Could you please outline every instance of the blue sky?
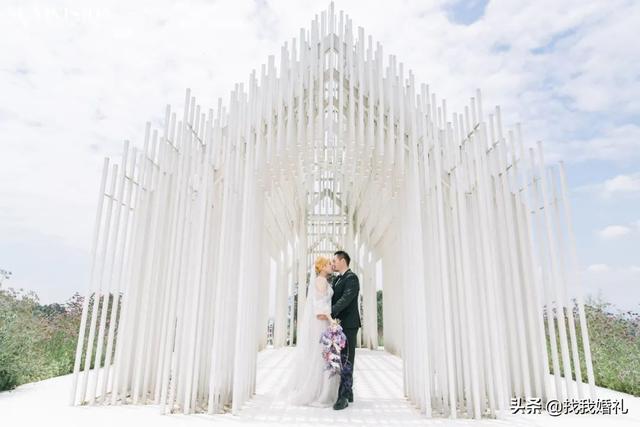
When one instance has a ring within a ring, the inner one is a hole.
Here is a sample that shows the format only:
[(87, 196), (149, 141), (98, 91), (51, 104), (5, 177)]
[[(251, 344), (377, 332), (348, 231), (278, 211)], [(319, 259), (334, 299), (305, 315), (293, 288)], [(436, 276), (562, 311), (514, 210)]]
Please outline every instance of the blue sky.
[[(180, 107), (186, 86), (190, 87), (204, 105), (215, 105), (218, 97), (226, 99), (231, 88), (275, 53), (329, 3), (313, 1), (137, 1), (67, 1), (47, 2), (3, 0), (0, 4), (0, 210), (0, 268), (14, 272), (5, 285), (37, 290), (43, 302), (64, 301), (76, 291), (85, 292), (89, 267), (88, 259), (103, 156), (119, 156), (124, 138), (140, 146), (146, 121), (160, 122), (167, 102)], [(341, 9), (385, 47), (385, 54), (393, 54), (441, 96), (446, 97), (453, 110), (460, 110), (479, 87), (483, 92), (485, 109), (500, 104), (507, 127), (521, 121), (527, 145), (543, 140), (548, 162), (565, 161), (577, 241), (581, 283), (588, 294), (599, 293), (625, 310), (640, 307), (640, 50), (636, 35), (640, 4), (632, 1), (414, 1), (390, 2), (372, 1), (336, 1), (336, 9)]]

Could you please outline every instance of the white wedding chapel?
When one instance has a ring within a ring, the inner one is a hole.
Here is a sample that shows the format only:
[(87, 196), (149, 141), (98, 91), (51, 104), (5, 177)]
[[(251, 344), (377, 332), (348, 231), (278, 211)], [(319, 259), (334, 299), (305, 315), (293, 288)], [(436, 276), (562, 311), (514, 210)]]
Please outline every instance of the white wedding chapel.
[[(284, 43), (278, 57), (272, 56), (212, 109), (199, 104), (189, 89), (181, 112), (167, 105), (163, 127), (156, 129), (147, 122), (144, 143), (138, 147), (126, 141), (119, 163), (105, 158), (95, 224), (90, 287), (84, 302), (71, 394), (71, 404), (158, 403), (167, 411), (219, 413), (227, 408), (236, 413), (255, 394), (257, 354), (266, 348), (295, 345), (294, 326), (307, 291), (315, 256), (343, 249), (351, 254), (351, 268), (359, 275), (362, 321), (358, 347), (379, 350), (376, 290), (383, 289), (384, 351), (401, 357), (404, 394), (426, 417), (480, 417), (508, 407), (512, 397), (566, 398), (596, 396), (585, 314), (576, 272), (577, 260), (563, 163), (546, 165), (541, 143), (527, 144), (519, 126), (505, 127), (498, 107), (486, 108), (478, 90), (462, 112), (450, 112), (446, 101), (414, 76), (396, 56), (383, 54), (383, 47), (342, 12), (335, 13), (333, 2), (290, 42)], [(273, 333), (269, 343), (269, 274), (275, 274)]]

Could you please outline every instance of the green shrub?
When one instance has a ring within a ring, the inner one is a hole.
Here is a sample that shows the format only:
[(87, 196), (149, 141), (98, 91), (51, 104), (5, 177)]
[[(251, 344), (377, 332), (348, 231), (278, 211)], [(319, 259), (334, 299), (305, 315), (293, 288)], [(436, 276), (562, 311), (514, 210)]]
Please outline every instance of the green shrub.
[(38, 299), (34, 292), (22, 294), (10, 288), (8, 291), (0, 290), (0, 390), (9, 389), (21, 384), (49, 377), (55, 374), (53, 367), (48, 362), (45, 348), (46, 336), (46, 328), (42, 319), (33, 315), (38, 305)]
[(41, 305), (35, 293), (10, 288), (0, 290), (0, 390), (12, 389), (21, 384), (37, 381), (72, 372), (82, 307), (82, 297), (77, 293), (64, 304)]
[[(633, 311), (621, 312), (613, 308), (612, 304), (605, 302), (600, 299), (587, 298), (584, 307), (592, 359), (595, 383), (599, 386), (631, 394), (635, 396), (640, 396), (640, 317), (638, 313)], [(582, 334), (578, 319), (578, 310), (574, 300), (573, 314), (576, 325), (576, 339), (579, 350), (579, 356), (580, 370), (583, 382), (587, 382), (586, 364), (584, 359)], [(545, 324), (550, 372), (553, 373), (549, 332), (545, 314)], [(556, 323), (556, 340), (561, 377), (563, 372), (563, 368), (560, 344), (560, 338)], [(576, 379), (572, 361), (570, 361), (571, 366), (572, 378)], [(568, 315), (564, 312), (565, 324), (568, 325)], [(570, 340), (568, 337), (569, 350), (571, 354)], [(569, 329), (566, 336), (569, 337)]]

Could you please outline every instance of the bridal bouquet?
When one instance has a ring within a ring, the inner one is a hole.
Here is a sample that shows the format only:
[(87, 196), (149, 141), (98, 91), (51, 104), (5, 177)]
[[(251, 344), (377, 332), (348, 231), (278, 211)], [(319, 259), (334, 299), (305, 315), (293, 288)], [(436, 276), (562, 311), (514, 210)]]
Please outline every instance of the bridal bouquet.
[(322, 351), (322, 356), (325, 361), (327, 370), (331, 371), (330, 376), (341, 373), (342, 368), (341, 355), (341, 350), (346, 346), (346, 337), (340, 325), (336, 322), (331, 324), (320, 336), (320, 342), (323, 346)]

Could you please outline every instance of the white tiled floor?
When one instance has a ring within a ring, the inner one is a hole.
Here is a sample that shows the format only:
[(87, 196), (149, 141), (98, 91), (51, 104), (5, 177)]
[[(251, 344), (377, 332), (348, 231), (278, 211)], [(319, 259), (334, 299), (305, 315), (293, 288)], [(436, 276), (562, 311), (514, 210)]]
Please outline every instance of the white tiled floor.
[(608, 416), (565, 415), (553, 417), (546, 414), (534, 415), (502, 415), (497, 419), (472, 420), (468, 419), (427, 419), (403, 397), (402, 384), (402, 360), (386, 352), (357, 349), (354, 377), (354, 401), (345, 410), (335, 411), (330, 408), (292, 407), (285, 405), (275, 393), (282, 380), (292, 354), (292, 348), (268, 349), (259, 354), (257, 386), (256, 395), (242, 409), (238, 415), (224, 414), (211, 416), (203, 414), (183, 415), (177, 414), (161, 415), (158, 405), (81, 406), (73, 407), (67, 404), (71, 382), (71, 374), (35, 383), (23, 385), (12, 391), (0, 393), (0, 426), (109, 426), (113, 427), (142, 426), (172, 426), (223, 425), (233, 424), (237, 425), (344, 426), (456, 426), (460, 425), (479, 426), (564, 426), (568, 425), (593, 426), (640, 426), (640, 399), (629, 395), (599, 388), (599, 397), (617, 399), (624, 398), (625, 407), (629, 408), (628, 415)]
[(414, 424), (420, 421), (419, 413), (410, 406), (402, 394), (401, 359), (382, 351), (371, 351), (357, 348), (354, 377), (354, 401), (345, 410), (335, 411), (331, 408), (294, 407), (285, 405), (274, 392), (283, 376), (283, 372), (289, 364), (292, 348), (274, 350), (265, 350), (259, 354), (259, 366), (256, 396), (242, 408), (240, 417), (257, 422), (271, 422), (279, 424), (302, 425), (381, 425), (398, 426)]
[(357, 349), (354, 377), (354, 401), (346, 409), (339, 411), (327, 409), (304, 407), (289, 407), (282, 403), (274, 392), (292, 353), (292, 348), (276, 349), (268, 349), (259, 354), (258, 384), (255, 397), (242, 409), (240, 417), (257, 423), (298, 425), (375, 426), (454, 426), (463, 425), (486, 426), (562, 426), (574, 424), (600, 426), (604, 421), (607, 425), (626, 426), (640, 426), (640, 399), (629, 395), (599, 388), (601, 398), (624, 399), (625, 407), (629, 407), (629, 414), (622, 416), (603, 416), (565, 415), (554, 417), (547, 414), (531, 415), (514, 415), (510, 413), (503, 413), (496, 419), (486, 419), (478, 420), (459, 418), (455, 420), (439, 418), (427, 419), (403, 396), (402, 379), (402, 362), (400, 358), (383, 351), (374, 351), (363, 349)]

